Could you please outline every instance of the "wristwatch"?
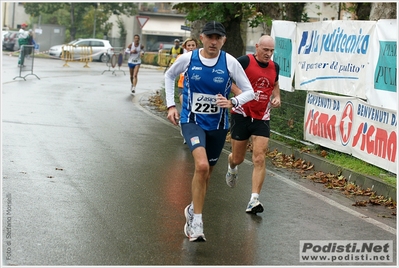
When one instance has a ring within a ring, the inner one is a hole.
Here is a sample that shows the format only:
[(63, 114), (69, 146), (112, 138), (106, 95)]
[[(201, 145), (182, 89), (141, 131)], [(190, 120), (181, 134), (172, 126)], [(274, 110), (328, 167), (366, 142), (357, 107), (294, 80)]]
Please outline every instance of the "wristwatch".
[(237, 102), (236, 97), (235, 99), (234, 97), (230, 99), (231, 103), (232, 103), (233, 107), (237, 107), (238, 103), (238, 100)]

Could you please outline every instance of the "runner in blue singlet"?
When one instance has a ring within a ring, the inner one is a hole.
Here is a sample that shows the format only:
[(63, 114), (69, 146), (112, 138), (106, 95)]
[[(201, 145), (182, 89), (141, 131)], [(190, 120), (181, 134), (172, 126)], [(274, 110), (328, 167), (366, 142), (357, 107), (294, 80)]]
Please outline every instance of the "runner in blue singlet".
[[(200, 36), (204, 48), (186, 53), (180, 56), (165, 74), (165, 88), (168, 111), (168, 119), (176, 126), (180, 121), (183, 136), (193, 155), (195, 168), (192, 184), (192, 203), (187, 206), (184, 211), (186, 218), (184, 232), (190, 241), (205, 241), (203, 230), (202, 213), (207, 186), (214, 166), (217, 162), (223, 148), (226, 136), (229, 128), (228, 113), (229, 108), (248, 102), (254, 98), (254, 93), (250, 83), (244, 71), (238, 61), (231, 55), (221, 50), (226, 38), (225, 28), (221, 23), (213, 21), (205, 25)], [(181, 119), (175, 105), (174, 96), (175, 78), (181, 73), (185, 73), (184, 79), (183, 98)], [(232, 80), (235, 81), (242, 93), (228, 100), (231, 89)]]

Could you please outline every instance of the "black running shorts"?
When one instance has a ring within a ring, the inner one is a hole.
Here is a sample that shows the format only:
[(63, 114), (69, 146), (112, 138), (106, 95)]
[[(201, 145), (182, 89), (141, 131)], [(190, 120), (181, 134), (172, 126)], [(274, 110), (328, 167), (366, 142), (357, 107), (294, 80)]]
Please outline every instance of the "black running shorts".
[(270, 138), (270, 127), (269, 120), (265, 120), (253, 119), (250, 117), (245, 117), (240, 114), (231, 114), (231, 129), (230, 127), (231, 138), (235, 140), (248, 140), (252, 135), (261, 136), (265, 137)]
[(221, 153), (225, 143), (226, 137), (228, 130), (220, 130), (206, 131), (196, 124), (191, 122), (181, 124), (181, 128), (183, 136), (191, 152), (198, 147), (204, 147), (208, 158), (209, 165), (212, 166), (216, 165)]

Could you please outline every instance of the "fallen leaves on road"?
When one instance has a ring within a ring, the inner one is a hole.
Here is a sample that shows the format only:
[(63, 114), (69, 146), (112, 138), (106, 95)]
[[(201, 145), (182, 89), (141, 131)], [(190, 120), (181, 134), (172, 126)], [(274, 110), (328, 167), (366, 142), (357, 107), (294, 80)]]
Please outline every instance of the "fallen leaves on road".
[(163, 99), (161, 97), (160, 93), (157, 91), (156, 93), (149, 97), (148, 101), (160, 111), (166, 111), (167, 109), (166, 105), (164, 103)]
[(339, 174), (337, 175), (320, 171), (316, 171), (312, 174), (308, 173), (314, 168), (313, 164), (301, 159), (295, 159), (294, 155), (286, 155), (280, 152), (275, 149), (275, 150), (268, 152), (267, 155), (275, 166), (281, 168), (289, 168), (296, 169), (297, 173), (301, 174), (303, 178), (310, 180), (314, 182), (323, 184), (326, 188), (340, 191), (347, 196), (358, 196), (369, 197), (365, 200), (357, 201), (352, 205), (354, 206), (381, 205), (393, 210), (391, 214), (396, 216), (396, 202), (389, 198), (377, 194), (369, 188), (363, 189), (352, 182), (348, 182), (346, 178)]

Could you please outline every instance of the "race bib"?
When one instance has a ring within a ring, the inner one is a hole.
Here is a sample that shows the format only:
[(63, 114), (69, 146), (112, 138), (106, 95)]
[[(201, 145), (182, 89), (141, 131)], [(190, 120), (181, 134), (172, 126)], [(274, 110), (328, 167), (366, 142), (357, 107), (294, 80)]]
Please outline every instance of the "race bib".
[(199, 114), (215, 114), (220, 113), (220, 107), (216, 105), (216, 96), (214, 95), (199, 93), (193, 93), (192, 113), (193, 112)]

